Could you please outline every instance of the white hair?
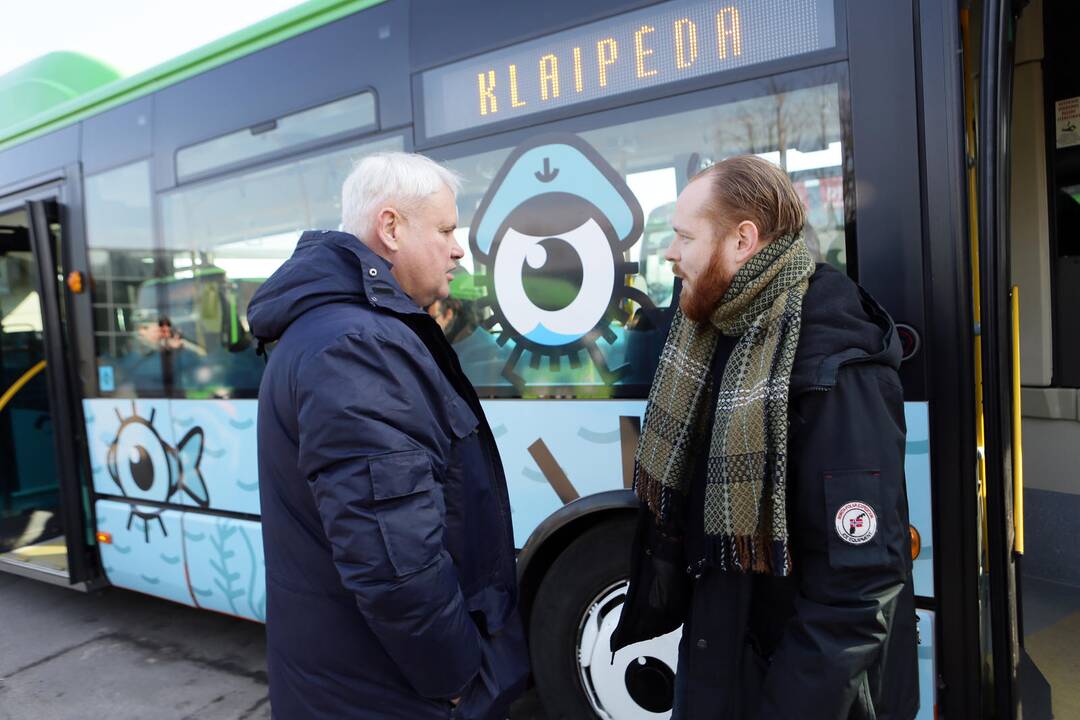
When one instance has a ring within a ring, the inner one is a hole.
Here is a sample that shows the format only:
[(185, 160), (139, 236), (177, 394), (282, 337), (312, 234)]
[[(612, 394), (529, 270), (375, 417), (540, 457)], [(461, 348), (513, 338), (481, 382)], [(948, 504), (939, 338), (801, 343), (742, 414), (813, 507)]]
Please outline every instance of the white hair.
[(376, 213), (384, 207), (393, 207), (405, 214), (417, 208), (445, 186), (456, 196), (461, 184), (459, 175), (422, 155), (399, 152), (380, 152), (363, 157), (356, 163), (342, 186), (342, 229), (362, 239), (367, 235), (376, 219)]

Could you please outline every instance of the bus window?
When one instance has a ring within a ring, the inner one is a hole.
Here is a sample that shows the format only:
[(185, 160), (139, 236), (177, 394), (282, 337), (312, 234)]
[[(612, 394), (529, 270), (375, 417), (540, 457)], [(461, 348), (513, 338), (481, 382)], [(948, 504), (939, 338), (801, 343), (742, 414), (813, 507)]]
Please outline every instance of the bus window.
[(374, 127), (376, 123), (375, 96), (370, 91), (359, 94), (275, 119), (179, 150), (176, 157), (177, 177), (182, 182), (214, 170), (293, 148), (366, 127)]
[(377, 151), (402, 150), (402, 137), (396, 136), (195, 185), (165, 194), (161, 203), (163, 238), (169, 274), (140, 289), (140, 310), (159, 302), (169, 326), (158, 333), (167, 336), (175, 354), (172, 396), (189, 397), (256, 397), (263, 365), (250, 338), (246, 316), (247, 304), (257, 288), (290, 256), (302, 231), (311, 228), (337, 228), (340, 223), (340, 187), (356, 159)]
[[(450, 160), (447, 164), (465, 178), (459, 201), (459, 240), (468, 252), (451, 287), (451, 300), (431, 309), (458, 351), (465, 372), (484, 397), (645, 397), (653, 375), (674, 296), (674, 276), (664, 254), (672, 238), (670, 223), (677, 194), (697, 172), (725, 157), (754, 152), (787, 170), (807, 210), (806, 241), (816, 259), (846, 269), (843, 179), (843, 143), (838, 85), (830, 84), (767, 94), (735, 102), (583, 131), (577, 135), (582, 153), (599, 155), (598, 163), (611, 169), (624, 183), (641, 218), (641, 228), (630, 244), (623, 242), (607, 261), (632, 269), (616, 282), (616, 305), (589, 333), (568, 336), (564, 346), (552, 341), (541, 347), (509, 319), (492, 266), (498, 261), (476, 255), (495, 243), (469, 244), (471, 226), (498, 194), (497, 186), (511, 176), (528, 186), (530, 173), (512, 166), (531, 157), (525, 148), (533, 148), (536, 163), (561, 150), (533, 147), (543, 136), (515, 148), (508, 147)], [(534, 203), (544, 194), (558, 205), (537, 212), (557, 224), (576, 211), (565, 190), (555, 193), (556, 166), (536, 167), (538, 182), (552, 185), (513, 191)], [(562, 281), (579, 293), (583, 283), (576, 276), (591, 270), (571, 264)], [(561, 238), (567, 227), (536, 228), (539, 235)], [(501, 207), (519, 202), (519, 197), (495, 202)], [(591, 272), (612, 274), (610, 267), (594, 267)], [(602, 213), (587, 197), (587, 205)], [(502, 227), (512, 224), (512, 212)]]
[(87, 236), (91, 267), (95, 346), (99, 372), (99, 391), (104, 395), (131, 396), (157, 396), (163, 392), (162, 359), (156, 337), (159, 316), (157, 302), (148, 302), (142, 287), (162, 274), (163, 258), (155, 248), (151, 207), (151, 194), (148, 161), (142, 161), (85, 178)]

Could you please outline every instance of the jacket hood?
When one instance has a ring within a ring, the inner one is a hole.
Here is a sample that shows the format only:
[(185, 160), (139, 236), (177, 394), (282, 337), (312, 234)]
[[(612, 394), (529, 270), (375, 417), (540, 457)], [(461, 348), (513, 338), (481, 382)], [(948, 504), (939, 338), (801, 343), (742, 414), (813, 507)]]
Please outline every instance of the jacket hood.
[(844, 365), (862, 362), (876, 362), (899, 370), (902, 355), (901, 344), (891, 317), (868, 293), (842, 273), (829, 265), (819, 264), (813, 276), (803, 304), (802, 328), (791, 379), (791, 389), (796, 391), (818, 388), (830, 388), (835, 384), (838, 371)]
[(276, 341), (297, 318), (316, 307), (333, 303), (357, 303), (402, 314), (423, 312), (401, 288), (390, 272), (392, 265), (372, 251), (355, 236), (348, 233), (322, 230), (304, 232), (290, 258), (257, 290), (248, 307), (247, 316), (253, 334), (262, 344)]

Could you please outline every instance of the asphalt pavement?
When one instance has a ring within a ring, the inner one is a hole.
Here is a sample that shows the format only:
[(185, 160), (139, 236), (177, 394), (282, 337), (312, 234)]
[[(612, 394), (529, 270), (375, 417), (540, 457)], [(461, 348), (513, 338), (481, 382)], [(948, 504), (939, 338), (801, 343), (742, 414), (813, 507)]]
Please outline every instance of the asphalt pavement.
[[(123, 590), (112, 589), (86, 594), (0, 573), (0, 720), (82, 720), (86, 718), (178, 720), (242, 720), (270, 718), (265, 657), (264, 627), (258, 624)], [(544, 716), (532, 692), (514, 706), (512, 720), (543, 720)]]

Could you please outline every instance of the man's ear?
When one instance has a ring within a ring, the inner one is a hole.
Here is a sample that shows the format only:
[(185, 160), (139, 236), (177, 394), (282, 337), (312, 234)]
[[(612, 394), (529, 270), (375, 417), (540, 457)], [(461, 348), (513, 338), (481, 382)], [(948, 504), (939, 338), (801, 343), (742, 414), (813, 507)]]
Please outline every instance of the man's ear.
[(737, 226), (735, 231), (737, 240), (736, 253), (737, 259), (741, 262), (746, 260), (758, 252), (761, 248), (759, 231), (755, 223), (748, 220), (744, 220)]
[(376, 217), (375, 226), (375, 234), (380, 244), (384, 246), (390, 253), (396, 253), (400, 248), (398, 239), (399, 229), (402, 218), (398, 212), (392, 208), (386, 207), (380, 210)]

